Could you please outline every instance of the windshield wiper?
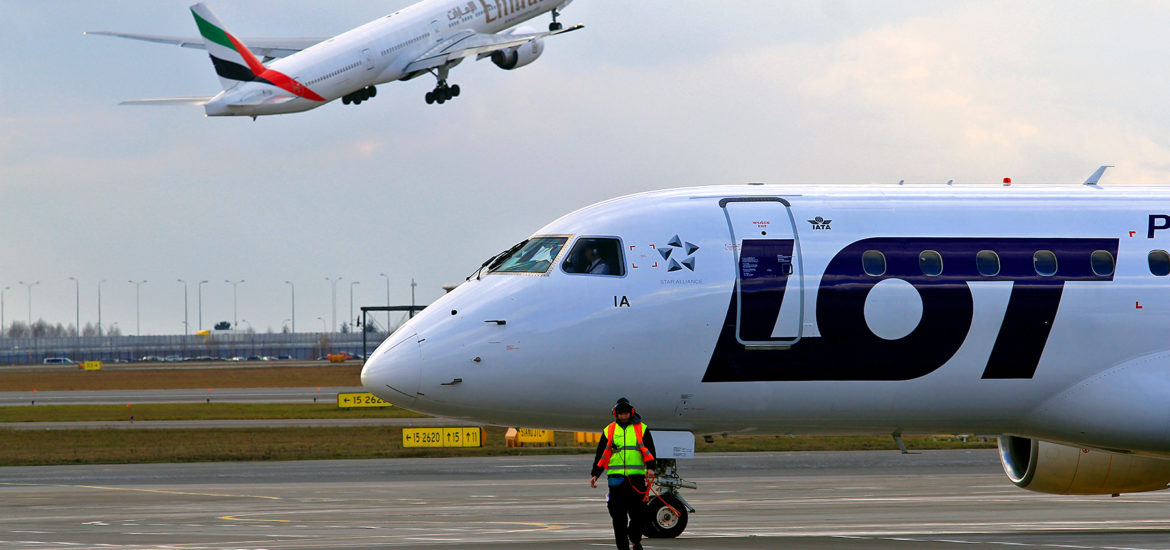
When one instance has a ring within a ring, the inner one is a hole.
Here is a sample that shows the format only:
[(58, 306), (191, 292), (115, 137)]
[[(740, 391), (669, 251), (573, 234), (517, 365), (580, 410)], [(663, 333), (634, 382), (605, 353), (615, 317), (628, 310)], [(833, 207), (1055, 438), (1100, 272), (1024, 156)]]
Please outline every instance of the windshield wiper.
[[(485, 267), (490, 271), (498, 266), (497, 260), (501, 260), (509, 256), (528, 242), (529, 241), (525, 240), (496, 255), (495, 255), (484, 261), (474, 274), (476, 279), (480, 281), (482, 272)], [(465, 280), (469, 280), (473, 276), (469, 275)]]

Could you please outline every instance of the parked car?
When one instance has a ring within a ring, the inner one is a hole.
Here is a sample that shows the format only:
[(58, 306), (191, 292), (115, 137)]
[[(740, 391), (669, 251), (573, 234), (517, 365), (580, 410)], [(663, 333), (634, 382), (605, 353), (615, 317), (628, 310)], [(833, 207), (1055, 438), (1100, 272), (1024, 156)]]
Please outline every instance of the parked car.
[(75, 364), (73, 360), (63, 357), (48, 357), (43, 359), (43, 364)]

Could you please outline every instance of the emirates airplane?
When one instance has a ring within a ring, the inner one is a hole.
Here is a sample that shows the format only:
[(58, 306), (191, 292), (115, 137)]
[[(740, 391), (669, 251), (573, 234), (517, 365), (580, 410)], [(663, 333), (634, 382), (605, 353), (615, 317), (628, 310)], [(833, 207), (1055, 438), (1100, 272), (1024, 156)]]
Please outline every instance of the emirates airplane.
[(1166, 489), (1170, 473), (1170, 187), (1101, 187), (1101, 169), (1083, 185), (800, 186), (755, 184), (666, 190), (615, 198), (565, 215), (485, 263), (469, 279), (403, 325), (373, 352), (362, 371), (363, 384), (379, 397), (408, 409), (496, 425), (598, 431), (617, 397), (628, 396), (655, 434), (664, 501), (652, 500), (651, 535), (677, 536), (692, 509), (678, 494), (677, 458), (693, 456), (695, 434), (893, 434), (997, 434), (1004, 471), (1012, 482), (1025, 489), (1058, 494), (1114, 494)]
[[(469, 57), (488, 58), (497, 66), (508, 71), (530, 64), (542, 54), (546, 37), (581, 29), (581, 25), (565, 28), (557, 19), (560, 10), (573, 0), (425, 0), (332, 38), (290, 38), (240, 39), (229, 31), (202, 1), (190, 7), (201, 37), (168, 36), (101, 31), (87, 33), (178, 45), (207, 50), (224, 90), (215, 96), (141, 99), (123, 102), (127, 104), (168, 105), (203, 105), (207, 116), (261, 116), (306, 111), (340, 98), (343, 104), (359, 104), (375, 96), (379, 84), (433, 74), (438, 81), (434, 90), (425, 94), (427, 104), (441, 104), (460, 95), (460, 86), (448, 84), (449, 70)], [(517, 25), (547, 13), (553, 17), (547, 32)]]

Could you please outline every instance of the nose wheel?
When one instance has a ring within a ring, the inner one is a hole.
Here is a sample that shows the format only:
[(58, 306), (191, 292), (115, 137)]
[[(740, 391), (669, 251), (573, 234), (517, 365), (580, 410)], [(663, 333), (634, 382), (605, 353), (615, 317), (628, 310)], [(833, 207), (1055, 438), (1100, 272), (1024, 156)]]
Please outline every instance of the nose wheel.
[(550, 32), (554, 32), (562, 29), (563, 25), (557, 21), (557, 17), (559, 16), (559, 12), (555, 9), (551, 10), (552, 20), (548, 27)]
[(425, 100), (427, 104), (433, 104), (435, 103), (442, 104), (460, 95), (460, 85), (449, 85), (441, 79), (435, 89), (425, 94)]

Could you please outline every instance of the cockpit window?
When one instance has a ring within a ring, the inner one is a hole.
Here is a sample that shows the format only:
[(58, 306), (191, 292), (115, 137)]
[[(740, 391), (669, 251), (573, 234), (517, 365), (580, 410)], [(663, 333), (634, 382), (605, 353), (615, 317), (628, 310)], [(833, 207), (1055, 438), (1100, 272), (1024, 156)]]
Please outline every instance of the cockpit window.
[(581, 237), (576, 242), (563, 263), (561, 268), (567, 273), (618, 276), (625, 276), (624, 262), (620, 240), (615, 238)]
[(495, 272), (512, 273), (528, 273), (541, 274), (546, 273), (561, 251), (567, 241), (567, 237), (535, 237), (517, 244), (494, 260), (489, 267), (489, 273)]

